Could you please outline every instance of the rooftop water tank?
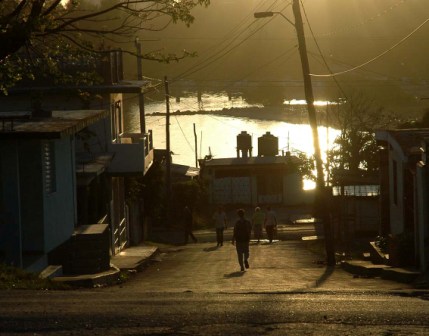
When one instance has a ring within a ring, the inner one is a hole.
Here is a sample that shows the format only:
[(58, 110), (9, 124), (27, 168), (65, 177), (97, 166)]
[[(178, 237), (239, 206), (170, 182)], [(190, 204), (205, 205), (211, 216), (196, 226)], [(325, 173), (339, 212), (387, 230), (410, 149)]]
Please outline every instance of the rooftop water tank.
[(269, 132), (265, 132), (267, 133), (258, 138), (258, 156), (277, 156), (278, 152), (278, 137), (274, 136)]
[(237, 157), (240, 157), (240, 150), (242, 154), (242, 157), (250, 157), (252, 154), (252, 142), (251, 135), (246, 132), (247, 131), (243, 131), (238, 135), (237, 136)]

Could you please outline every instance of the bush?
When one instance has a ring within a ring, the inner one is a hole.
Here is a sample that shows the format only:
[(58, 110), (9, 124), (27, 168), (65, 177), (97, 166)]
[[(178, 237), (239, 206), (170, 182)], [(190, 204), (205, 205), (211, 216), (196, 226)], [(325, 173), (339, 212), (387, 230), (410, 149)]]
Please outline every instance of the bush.
[(0, 289), (41, 289), (45, 290), (50, 289), (66, 289), (70, 287), (67, 285), (53, 281), (49, 279), (42, 279), (35, 273), (28, 272), (22, 269), (10, 266), (4, 264), (0, 264)]

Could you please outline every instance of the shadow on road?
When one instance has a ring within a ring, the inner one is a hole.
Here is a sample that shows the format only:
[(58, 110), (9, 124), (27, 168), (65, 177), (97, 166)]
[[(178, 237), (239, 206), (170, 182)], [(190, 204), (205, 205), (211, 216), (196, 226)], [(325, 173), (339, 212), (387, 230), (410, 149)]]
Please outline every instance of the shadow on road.
[(219, 248), (218, 246), (214, 246), (212, 247), (204, 248), (203, 251), (206, 252), (211, 252), (219, 249)]
[(324, 282), (328, 280), (328, 279), (333, 273), (335, 269), (335, 267), (333, 266), (327, 266), (325, 269), (324, 273), (320, 276), (320, 278), (315, 281), (315, 287), (317, 287), (321, 286)]
[(237, 271), (235, 272), (234, 272), (227, 274), (224, 275), (225, 278), (229, 278), (240, 277), (244, 275), (245, 273), (246, 272)]

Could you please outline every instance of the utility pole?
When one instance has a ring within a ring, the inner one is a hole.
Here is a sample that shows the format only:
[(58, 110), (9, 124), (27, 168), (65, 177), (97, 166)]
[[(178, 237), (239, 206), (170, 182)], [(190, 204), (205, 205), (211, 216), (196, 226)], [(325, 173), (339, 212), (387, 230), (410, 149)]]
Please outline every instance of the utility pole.
[(195, 155), (195, 167), (198, 168), (198, 159), (197, 144), (197, 140), (196, 127), (195, 123), (193, 124), (194, 138)]
[(165, 90), (166, 104), (166, 209), (167, 225), (169, 225), (170, 221), (171, 197), (171, 160), (170, 137), (170, 105), (169, 101), (170, 97), (169, 90), (169, 85), (166, 75), (164, 81)]
[[(139, 96), (139, 108), (140, 126), (140, 130), (142, 134), (146, 134), (145, 115), (144, 93), (140, 91)], [(142, 64), (142, 58), (141, 43), (139, 42), (139, 38), (135, 38), (135, 43), (137, 58), (137, 79), (138, 81), (142, 81), (143, 79)]]
[(293, 11), (295, 19), (295, 23), (294, 25), (297, 33), (299, 49), (302, 67), (306, 102), (308, 111), (309, 123), (312, 130), (314, 151), (315, 161), (316, 159), (317, 182), (317, 188), (324, 188), (324, 180), (323, 163), (321, 157), (321, 152), (318, 131), (316, 112), (314, 105), (314, 98), (310, 73), (309, 63), (308, 59), (302, 18), (300, 8), (300, 0), (293, 0)]
[(325, 238), (325, 246), (327, 257), (327, 263), (330, 267), (335, 265), (335, 251), (328, 208), (329, 204), (327, 201), (328, 196), (325, 189), (323, 166), (321, 155), (320, 145), (317, 124), (316, 111), (314, 105), (314, 98), (311, 79), (304, 32), (303, 22), (300, 7), (300, 0), (293, 0), (293, 4), (292, 4), (295, 21), (294, 25), (297, 33), (300, 56), (301, 60), (306, 100), (307, 104), (309, 123), (312, 130), (317, 176), (315, 202), (315, 210), (323, 221)]

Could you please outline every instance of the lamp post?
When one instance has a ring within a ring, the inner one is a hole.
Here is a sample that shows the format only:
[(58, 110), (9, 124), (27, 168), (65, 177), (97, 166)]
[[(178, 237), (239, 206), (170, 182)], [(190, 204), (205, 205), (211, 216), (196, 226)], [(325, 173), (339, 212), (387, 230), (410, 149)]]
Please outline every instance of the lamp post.
[(281, 12), (258, 12), (253, 14), (256, 19), (262, 18), (271, 17), (277, 14), (281, 16), (295, 28), (297, 35), (304, 82), (305, 95), (310, 126), (312, 131), (313, 139), (314, 155), (316, 163), (316, 183), (315, 210), (322, 219), (324, 224), (325, 237), (327, 260), (327, 264), (331, 266), (335, 265), (335, 252), (331, 230), (328, 210), (325, 195), (324, 196), (325, 188), (323, 166), (317, 124), (316, 111), (314, 105), (314, 96), (312, 86), (304, 32), (299, 0), (293, 0), (292, 6), (295, 20), (295, 24), (290, 20)]

